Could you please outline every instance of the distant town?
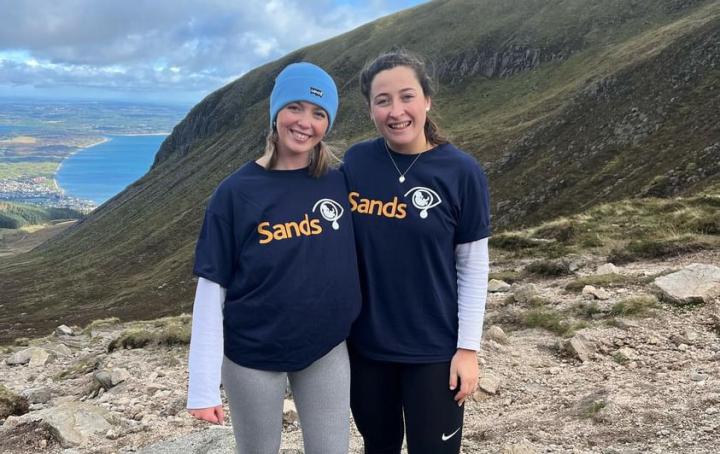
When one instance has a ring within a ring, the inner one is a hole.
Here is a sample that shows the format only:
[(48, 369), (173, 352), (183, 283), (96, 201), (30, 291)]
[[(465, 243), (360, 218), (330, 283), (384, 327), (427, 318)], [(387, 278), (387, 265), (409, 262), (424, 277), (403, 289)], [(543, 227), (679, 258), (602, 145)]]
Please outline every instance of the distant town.
[(64, 102), (52, 101), (2, 99), (0, 103), (0, 200), (49, 207), (71, 208), (87, 213), (96, 207), (94, 202), (69, 196), (58, 186), (55, 177), (64, 159), (83, 148), (99, 144), (107, 140), (105, 135), (146, 135), (167, 133), (180, 121), (187, 111), (187, 107), (105, 101), (70, 101)]

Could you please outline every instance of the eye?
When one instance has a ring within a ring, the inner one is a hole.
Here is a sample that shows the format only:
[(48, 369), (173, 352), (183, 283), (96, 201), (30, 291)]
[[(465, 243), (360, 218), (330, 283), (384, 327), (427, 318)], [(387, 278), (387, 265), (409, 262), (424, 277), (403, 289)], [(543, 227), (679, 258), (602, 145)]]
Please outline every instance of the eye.
[(424, 219), (428, 217), (428, 210), (438, 205), (442, 202), (438, 194), (434, 191), (428, 188), (422, 187), (414, 187), (405, 194), (405, 198), (410, 195), (413, 206), (420, 210), (420, 217)]
[(389, 102), (389, 98), (385, 97), (380, 97), (382, 98), (376, 98), (375, 101), (375, 105), (379, 106), (383, 106), (388, 104)]
[(320, 110), (320, 109), (314, 111), (314, 116), (319, 119), (325, 119), (327, 116), (324, 110)]
[(401, 97), (401, 99), (404, 101), (410, 101), (415, 98), (415, 95), (413, 94), (406, 94)]
[(314, 212), (319, 208), (320, 215), (327, 221), (332, 222), (332, 226), (334, 230), (339, 230), (339, 225), (337, 220), (341, 218), (343, 214), (343, 207), (337, 202), (331, 199), (322, 199), (317, 201), (313, 207), (312, 212)]
[(302, 108), (296, 103), (293, 103), (289, 104), (284, 108), (290, 111), (295, 112), (299, 111)]

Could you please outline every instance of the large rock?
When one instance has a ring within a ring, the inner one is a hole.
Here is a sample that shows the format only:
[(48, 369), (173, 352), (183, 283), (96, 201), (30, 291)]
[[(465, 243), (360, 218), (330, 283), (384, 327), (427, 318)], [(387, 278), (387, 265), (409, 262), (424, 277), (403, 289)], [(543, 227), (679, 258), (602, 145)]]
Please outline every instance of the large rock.
[(32, 413), (33, 419), (44, 421), (49, 427), (57, 441), (65, 448), (83, 445), (92, 435), (104, 436), (117, 420), (111, 413), (104, 409), (84, 402), (66, 402), (58, 406)]
[(583, 362), (588, 362), (596, 351), (596, 346), (592, 341), (582, 334), (578, 333), (573, 336), (570, 340), (565, 343), (565, 349), (569, 355), (578, 359)]
[(193, 432), (187, 435), (169, 441), (165, 441), (144, 447), (136, 452), (139, 454), (174, 454), (178, 453), (189, 454), (235, 454), (235, 441), (231, 426), (211, 426), (210, 428), (200, 431)]
[(36, 366), (45, 365), (52, 361), (57, 356), (54, 352), (38, 347), (31, 347), (15, 353), (6, 360), (6, 364), (13, 366), (14, 365), (18, 365), (29, 364), (31, 366)]
[(41, 348), (33, 348), (30, 356), (29, 366), (32, 367), (44, 366), (55, 360), (57, 356), (54, 352)]
[(22, 391), (21, 396), (25, 397), (30, 403), (37, 404), (42, 404), (46, 403), (50, 400), (52, 396), (52, 392), (50, 388), (46, 386), (41, 386), (39, 387), (29, 388)]
[(654, 282), (666, 299), (681, 304), (685, 304), (709, 302), (714, 298), (720, 295), (720, 267), (712, 265), (694, 263), (677, 272), (656, 278)]

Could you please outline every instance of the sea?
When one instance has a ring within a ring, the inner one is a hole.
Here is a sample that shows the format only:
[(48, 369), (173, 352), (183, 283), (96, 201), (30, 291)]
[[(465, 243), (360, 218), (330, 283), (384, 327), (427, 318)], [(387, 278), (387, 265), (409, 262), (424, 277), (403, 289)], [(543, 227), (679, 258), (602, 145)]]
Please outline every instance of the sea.
[(123, 136), (107, 135), (106, 142), (86, 148), (81, 149), (64, 160), (54, 178), (67, 196), (91, 201), (98, 205), (103, 203), (126, 188), (130, 184), (144, 175), (150, 168), (154, 160), (155, 155), (166, 135), (145, 135)]

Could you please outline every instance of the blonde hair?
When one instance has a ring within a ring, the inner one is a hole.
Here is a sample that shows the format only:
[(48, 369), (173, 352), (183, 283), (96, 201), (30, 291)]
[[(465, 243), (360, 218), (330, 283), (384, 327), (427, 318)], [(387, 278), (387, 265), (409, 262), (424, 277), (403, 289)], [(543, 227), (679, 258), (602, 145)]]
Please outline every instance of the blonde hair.
[[(321, 140), (314, 148), (310, 155), (308, 173), (313, 177), (318, 178), (326, 174), (330, 167), (331, 159), (333, 158), (337, 159), (327, 144)], [(264, 155), (270, 157), (265, 168), (270, 171), (277, 165), (278, 157), (278, 135), (277, 131), (274, 127), (267, 136), (266, 141), (266, 145)]]

